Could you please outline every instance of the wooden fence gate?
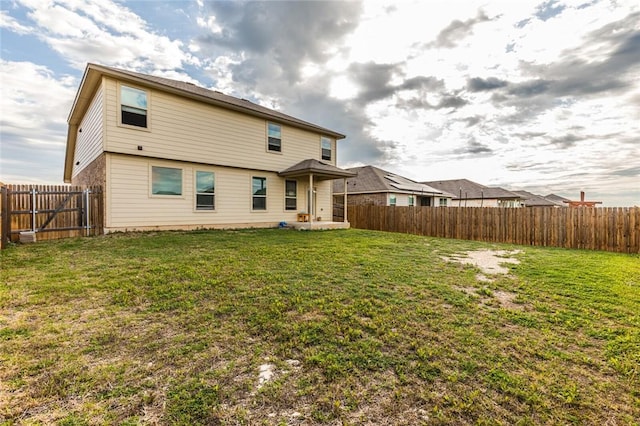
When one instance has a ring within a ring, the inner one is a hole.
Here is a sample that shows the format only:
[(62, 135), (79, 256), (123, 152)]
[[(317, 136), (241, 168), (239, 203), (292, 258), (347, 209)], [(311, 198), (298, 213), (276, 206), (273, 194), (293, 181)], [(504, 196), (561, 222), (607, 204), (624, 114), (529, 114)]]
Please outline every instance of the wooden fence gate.
[(2, 214), (1, 239), (3, 249), (7, 242), (27, 241), (44, 240), (80, 236), (98, 235), (103, 233), (103, 201), (101, 186), (32, 185), (7, 185), (1, 187), (1, 210)]

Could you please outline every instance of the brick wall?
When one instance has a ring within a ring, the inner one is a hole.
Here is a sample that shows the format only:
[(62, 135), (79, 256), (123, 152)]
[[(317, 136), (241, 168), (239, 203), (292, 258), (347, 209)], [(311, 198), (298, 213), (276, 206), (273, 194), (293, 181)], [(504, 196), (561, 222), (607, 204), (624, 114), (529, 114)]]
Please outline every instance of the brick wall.
[(100, 186), (104, 188), (106, 184), (106, 154), (102, 152), (102, 154), (81, 171), (78, 175), (72, 178), (72, 184), (77, 185)]
[(372, 193), (370, 194), (348, 194), (348, 205), (366, 205), (387, 206), (387, 193)]

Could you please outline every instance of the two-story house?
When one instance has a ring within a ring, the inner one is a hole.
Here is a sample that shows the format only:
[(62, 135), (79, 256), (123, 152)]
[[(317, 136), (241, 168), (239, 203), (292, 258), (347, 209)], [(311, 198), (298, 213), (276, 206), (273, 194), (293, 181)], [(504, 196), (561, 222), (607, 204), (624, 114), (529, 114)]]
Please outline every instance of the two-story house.
[(346, 137), (339, 133), (262, 106), (189, 83), (88, 63), (69, 116), (64, 176), (65, 182), (80, 185), (102, 185), (104, 193), (105, 232), (137, 230), (259, 227), (274, 227), (282, 222), (313, 221), (330, 221), (332, 214), (332, 180), (349, 178), (354, 174), (336, 167), (337, 141)]

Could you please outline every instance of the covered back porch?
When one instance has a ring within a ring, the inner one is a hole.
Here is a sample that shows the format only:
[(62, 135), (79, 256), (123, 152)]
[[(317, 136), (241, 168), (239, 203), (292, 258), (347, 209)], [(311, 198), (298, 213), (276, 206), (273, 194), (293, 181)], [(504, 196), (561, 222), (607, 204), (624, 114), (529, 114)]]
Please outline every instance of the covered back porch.
[[(308, 185), (307, 208), (298, 213), (296, 222), (288, 223), (289, 226), (295, 229), (306, 230), (337, 229), (344, 229), (349, 228), (349, 222), (345, 211), (344, 217), (342, 222), (336, 222), (329, 220), (319, 220), (314, 203), (316, 202), (315, 189), (318, 182), (329, 180), (342, 179), (346, 182), (347, 178), (356, 176), (356, 173), (339, 168), (329, 163), (314, 159), (307, 159), (296, 164), (278, 173), (280, 177), (304, 180), (308, 180)], [(346, 206), (346, 193), (344, 201)], [(332, 200), (334, 197), (328, 197)]]

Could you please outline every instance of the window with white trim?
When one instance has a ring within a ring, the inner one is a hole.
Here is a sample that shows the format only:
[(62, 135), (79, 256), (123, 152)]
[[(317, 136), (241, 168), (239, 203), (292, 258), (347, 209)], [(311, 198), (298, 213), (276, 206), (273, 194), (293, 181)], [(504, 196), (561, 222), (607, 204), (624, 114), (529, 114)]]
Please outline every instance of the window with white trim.
[(266, 210), (267, 204), (267, 181), (266, 177), (252, 177), (252, 210)]
[(297, 210), (297, 180), (285, 180), (285, 210)]
[(411, 195), (409, 195), (408, 198), (408, 205), (411, 207), (415, 205), (415, 196)]
[(267, 147), (268, 151), (281, 152), (282, 148), (281, 126), (277, 124), (272, 123), (268, 123)]
[(322, 136), (321, 139), (321, 156), (322, 160), (326, 160), (331, 161), (332, 159), (332, 139)]
[(121, 85), (120, 90), (121, 116), (121, 124), (129, 125), (139, 127), (148, 128), (147, 115), (148, 102), (147, 93), (143, 90)]
[(182, 196), (182, 169), (166, 167), (152, 166), (151, 170), (152, 188), (152, 195)]
[(203, 171), (195, 171), (195, 187), (196, 210), (215, 210), (215, 177), (213, 172)]
[(439, 206), (443, 207), (447, 207), (447, 199), (445, 198), (440, 198), (439, 201)]
[(392, 206), (396, 206), (397, 201), (396, 196), (395, 194), (390, 194), (389, 199), (389, 205)]

